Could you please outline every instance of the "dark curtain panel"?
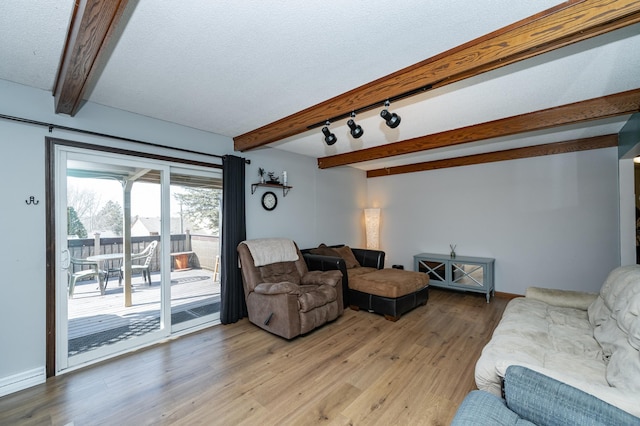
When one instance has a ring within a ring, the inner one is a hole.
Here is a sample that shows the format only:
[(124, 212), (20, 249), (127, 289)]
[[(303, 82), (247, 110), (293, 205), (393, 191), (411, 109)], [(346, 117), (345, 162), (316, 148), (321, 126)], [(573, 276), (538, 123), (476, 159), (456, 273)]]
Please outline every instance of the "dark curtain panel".
[(222, 325), (236, 322), (247, 315), (247, 310), (244, 295), (241, 273), (238, 267), (238, 257), (237, 248), (238, 244), (246, 239), (245, 190), (245, 159), (227, 154), (223, 160), (223, 167), (222, 236), (222, 251), (221, 262), (222, 266), (221, 281), (221, 311), (220, 318)]

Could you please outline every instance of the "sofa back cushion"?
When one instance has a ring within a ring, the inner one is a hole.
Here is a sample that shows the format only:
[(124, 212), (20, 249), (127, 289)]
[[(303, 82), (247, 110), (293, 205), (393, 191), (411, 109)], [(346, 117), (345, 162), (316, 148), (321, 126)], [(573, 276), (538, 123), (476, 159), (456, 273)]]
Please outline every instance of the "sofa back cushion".
[(361, 266), (352, 251), (350, 247), (345, 245), (340, 246), (336, 246), (330, 247), (323, 243), (316, 248), (310, 250), (310, 254), (314, 254), (328, 256), (338, 257), (343, 259), (345, 263), (345, 267), (348, 269), (359, 267)]
[(640, 393), (640, 265), (630, 265), (617, 268), (610, 273), (602, 287), (598, 298), (589, 306), (588, 313), (590, 323), (594, 326), (594, 337), (602, 347), (605, 359), (608, 363), (606, 377), (610, 385), (619, 388)]
[(301, 276), (296, 264), (293, 262), (280, 262), (259, 267), (257, 268), (260, 272), (261, 281), (265, 283), (269, 283), (290, 282), (300, 286)]
[(335, 248), (328, 247), (326, 244), (322, 243), (316, 248), (311, 249), (309, 253), (314, 254), (326, 256), (341, 257), (339, 253), (335, 250)]
[(246, 243), (240, 243), (237, 249), (241, 267), (245, 297), (254, 291), (255, 287), (261, 283), (291, 282), (295, 284), (300, 284), (302, 278), (308, 271), (306, 264), (302, 255), (296, 245), (296, 249), (298, 256), (298, 260), (290, 262), (281, 262), (260, 266), (255, 266), (253, 257)]

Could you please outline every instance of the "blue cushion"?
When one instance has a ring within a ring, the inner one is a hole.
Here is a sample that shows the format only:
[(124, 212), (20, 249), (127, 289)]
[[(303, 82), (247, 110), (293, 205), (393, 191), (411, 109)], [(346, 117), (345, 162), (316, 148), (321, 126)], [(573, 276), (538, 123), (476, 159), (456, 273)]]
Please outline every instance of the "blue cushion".
[(640, 425), (640, 419), (589, 394), (537, 372), (521, 366), (510, 366), (507, 370), (504, 382), (506, 401), (508, 407), (519, 416), (527, 419), (540, 426), (555, 425)]
[(522, 419), (516, 414), (508, 409), (504, 401), (500, 398), (494, 395), (484, 391), (472, 391), (467, 395), (457, 411), (451, 425), (460, 426), (508, 426), (515, 425), (519, 426), (532, 425), (532, 423)]

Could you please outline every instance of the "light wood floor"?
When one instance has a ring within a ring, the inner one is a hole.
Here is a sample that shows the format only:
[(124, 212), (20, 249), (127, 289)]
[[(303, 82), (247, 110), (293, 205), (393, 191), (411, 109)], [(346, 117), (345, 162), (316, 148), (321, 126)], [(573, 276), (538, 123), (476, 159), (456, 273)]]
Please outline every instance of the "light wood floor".
[(431, 288), (429, 303), (406, 314), (394, 323), (372, 313), (347, 310), (338, 320), (299, 338), (288, 341), (261, 330), (244, 319), (235, 324), (215, 327), (79, 371), (49, 379), (45, 384), (0, 398), (0, 425), (148, 425), (152, 424), (289, 425), (325, 424), (332, 425), (429, 425), (448, 425), (464, 396), (475, 387), (473, 376), (475, 362), (501, 316), (507, 300), (493, 297), (488, 305), (483, 294), (450, 292)]

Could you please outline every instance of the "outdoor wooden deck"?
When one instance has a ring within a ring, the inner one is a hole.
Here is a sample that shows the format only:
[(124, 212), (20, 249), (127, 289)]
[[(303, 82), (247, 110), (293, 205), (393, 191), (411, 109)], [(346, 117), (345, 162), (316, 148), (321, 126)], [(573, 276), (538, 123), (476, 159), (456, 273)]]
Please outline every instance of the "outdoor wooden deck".
[[(124, 307), (124, 297), (123, 286), (119, 286), (117, 277), (111, 277), (108, 282), (105, 295), (101, 297), (96, 280), (78, 282), (75, 289), (74, 297), (68, 300), (69, 339), (95, 334), (107, 330), (130, 325), (134, 322), (147, 320), (159, 316), (160, 308), (160, 273), (153, 273), (151, 277), (152, 285), (145, 284), (141, 275), (134, 275), (132, 282), (133, 291), (132, 296), (133, 305), (129, 307)], [(172, 313), (189, 310), (210, 304), (219, 299), (220, 291), (220, 282), (214, 282), (213, 272), (205, 269), (191, 269), (191, 270), (171, 272), (171, 296)]]

